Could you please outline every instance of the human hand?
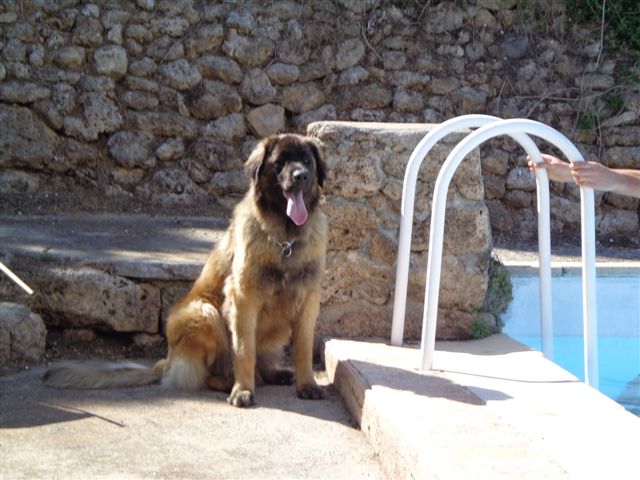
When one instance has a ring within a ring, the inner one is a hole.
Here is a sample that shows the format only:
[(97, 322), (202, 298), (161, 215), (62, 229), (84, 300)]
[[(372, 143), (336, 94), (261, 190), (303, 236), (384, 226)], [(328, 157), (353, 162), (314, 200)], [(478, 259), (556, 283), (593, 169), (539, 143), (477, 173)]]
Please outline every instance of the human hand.
[(534, 176), (537, 169), (545, 169), (547, 172), (550, 179), (561, 182), (574, 181), (571, 170), (571, 164), (551, 155), (545, 154), (541, 154), (543, 162), (535, 162), (528, 155), (528, 165), (531, 172)]

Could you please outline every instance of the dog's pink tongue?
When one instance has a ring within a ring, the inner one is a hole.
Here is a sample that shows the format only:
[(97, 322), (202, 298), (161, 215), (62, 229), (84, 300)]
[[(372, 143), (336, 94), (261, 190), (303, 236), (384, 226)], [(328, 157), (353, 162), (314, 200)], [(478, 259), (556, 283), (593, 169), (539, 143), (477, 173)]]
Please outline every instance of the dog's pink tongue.
[(283, 193), (287, 199), (287, 208), (286, 213), (296, 225), (300, 226), (304, 224), (308, 217), (308, 213), (304, 201), (303, 197), (302, 190), (292, 193)]

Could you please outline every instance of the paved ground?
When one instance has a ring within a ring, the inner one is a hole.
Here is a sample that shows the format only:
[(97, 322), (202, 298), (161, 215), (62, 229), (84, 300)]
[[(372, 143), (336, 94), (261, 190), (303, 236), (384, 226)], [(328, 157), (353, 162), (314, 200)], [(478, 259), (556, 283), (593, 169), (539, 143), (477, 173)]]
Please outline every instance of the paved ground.
[[(267, 387), (257, 390), (258, 407), (246, 411), (227, 406), (223, 395), (213, 393), (175, 394), (156, 387), (102, 391), (67, 391), (47, 389), (40, 382), (41, 368), (0, 379), (0, 479), (65, 478), (170, 478), (174, 479), (259, 478), (437, 478), (441, 479), (638, 478), (637, 441), (640, 436), (640, 419), (535, 353), (499, 334), (482, 341), (438, 344), (434, 371), (426, 374), (417, 370), (419, 354), (415, 348), (398, 348), (375, 342), (329, 341), (326, 350), (328, 374), (329, 389), (326, 401), (298, 401), (291, 387)], [(224, 223), (205, 219), (155, 219), (112, 216), (0, 217), (0, 243), (3, 251), (111, 262), (120, 273), (157, 278), (194, 278)], [(140, 251), (153, 252), (154, 263), (138, 255)], [(353, 427), (353, 418), (363, 426), (361, 432)], [(502, 256), (516, 254), (503, 249)]]
[(329, 388), (327, 399), (319, 401), (304, 401), (296, 398), (293, 387), (264, 387), (257, 390), (258, 407), (242, 410), (227, 405), (224, 395), (208, 392), (181, 394), (154, 387), (96, 391), (57, 390), (44, 387), (39, 380), (44, 369), (39, 369), (0, 379), (0, 478), (4, 480), (21, 479), (121, 479), (230, 479), (373, 479), (384, 478), (377, 460), (333, 388)]

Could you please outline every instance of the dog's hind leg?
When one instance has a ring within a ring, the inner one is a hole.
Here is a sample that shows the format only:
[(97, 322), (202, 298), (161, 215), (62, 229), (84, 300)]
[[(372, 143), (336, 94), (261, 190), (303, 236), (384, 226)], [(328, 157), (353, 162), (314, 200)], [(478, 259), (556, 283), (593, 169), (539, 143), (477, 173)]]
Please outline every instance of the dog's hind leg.
[(224, 387), (217, 381), (208, 382), (210, 375), (209, 369), (214, 363), (228, 348), (228, 342), (226, 330), (222, 319), (218, 310), (211, 304), (197, 299), (178, 306), (171, 311), (167, 326), (167, 337), (169, 345), (169, 355), (165, 365), (161, 384), (166, 387), (184, 390), (193, 390), (209, 386)]

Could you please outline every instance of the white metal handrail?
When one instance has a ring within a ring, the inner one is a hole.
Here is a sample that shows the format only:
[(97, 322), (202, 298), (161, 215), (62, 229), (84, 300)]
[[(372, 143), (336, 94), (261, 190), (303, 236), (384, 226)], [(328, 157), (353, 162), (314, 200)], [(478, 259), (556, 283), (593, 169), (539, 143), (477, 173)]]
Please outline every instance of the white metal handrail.
[[(433, 146), (444, 137), (453, 132), (468, 128), (476, 128), (502, 119), (487, 115), (473, 114), (454, 118), (443, 123), (427, 134), (415, 148), (406, 167), (403, 187), (399, 241), (391, 341), (392, 345), (401, 345), (403, 341), (409, 268), (410, 262), (412, 224), (415, 200), (415, 190), (419, 168)], [(548, 359), (553, 359), (553, 336), (551, 298), (550, 235), (550, 213), (547, 171), (539, 170), (536, 174), (538, 197), (538, 230), (540, 267), (539, 271), (540, 281), (542, 348), (544, 354)], [(537, 147), (526, 134), (514, 134), (524, 146), (526, 151), (536, 162), (541, 162), (542, 158)]]
[[(457, 144), (444, 162), (436, 181), (432, 208), (423, 322), (421, 347), (422, 351), (422, 369), (431, 369), (433, 365), (442, 255), (445, 207), (448, 187), (455, 171), (465, 156), (482, 143), (496, 136), (508, 135), (515, 139), (537, 161), (541, 161), (539, 151), (525, 134), (541, 137), (559, 148), (570, 162), (584, 161), (580, 152), (566, 137), (556, 130), (541, 123), (526, 119), (500, 120), (490, 117), (484, 125)], [(597, 389), (598, 383), (597, 336), (597, 321), (595, 283), (595, 222), (593, 189), (581, 187), (581, 213), (583, 289), (583, 314), (585, 370), (585, 381)], [(541, 302), (545, 295), (550, 295), (551, 282), (550, 269), (550, 256), (543, 261), (542, 252), (550, 251), (550, 244), (548, 222), (545, 228), (540, 228), (540, 216), (548, 216), (548, 181), (542, 176), (537, 177), (538, 194), (541, 291)], [(404, 255), (410, 254), (411, 220), (413, 212), (403, 208), (397, 272), (404, 273)], [(403, 194), (403, 207), (409, 205), (413, 208), (412, 201), (405, 204), (405, 197), (415, 194), (415, 179), (407, 172)], [(402, 291), (397, 291), (394, 306), (394, 323), (400, 321), (396, 313), (396, 305), (402, 305), (402, 325), (404, 321), (404, 305), (406, 301), (406, 283), (403, 298), (397, 298)], [(433, 145), (426, 148), (428, 135), (414, 150), (413, 159), (418, 149), (425, 150), (424, 156)], [(398, 344), (397, 332), (403, 329), (396, 324), (392, 329), (396, 336), (391, 343)], [(417, 170), (413, 163), (422, 161), (423, 156), (418, 160), (410, 161), (407, 171), (411, 168)], [(408, 227), (409, 248), (406, 247), (407, 223)], [(549, 269), (549, 275), (542, 275), (544, 269)], [(408, 273), (408, 260), (406, 266), (406, 277)], [(404, 281), (397, 278), (396, 284)]]

